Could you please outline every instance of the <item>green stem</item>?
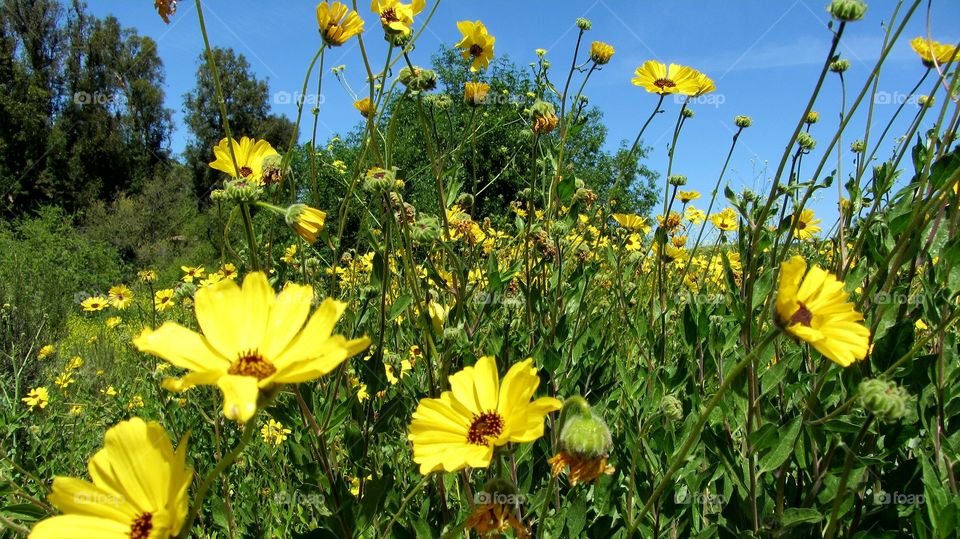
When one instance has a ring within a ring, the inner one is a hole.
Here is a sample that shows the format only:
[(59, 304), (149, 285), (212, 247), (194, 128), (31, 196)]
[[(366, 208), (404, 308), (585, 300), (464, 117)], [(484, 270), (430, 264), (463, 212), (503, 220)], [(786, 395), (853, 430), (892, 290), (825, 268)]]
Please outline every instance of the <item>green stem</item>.
[(214, 82), (217, 96), (217, 102), (220, 110), (223, 126), (227, 141), (228, 150), (236, 172), (235, 177), (240, 177), (240, 167), (238, 166), (233, 146), (233, 139), (229, 123), (226, 106), (218, 70), (216, 66), (215, 58), (209, 41), (202, 9), (202, 4), (201, 0), (196, 0), (195, 2), (198, 15), (200, 29), (203, 39), (209, 66)]
[(828, 527), (823, 536), (826, 539), (832, 539), (836, 531), (839, 512), (847, 488), (849, 477), (855, 458), (857, 449), (869, 431), (869, 427), (874, 417), (871, 413), (867, 418), (858, 433), (853, 444), (849, 447), (837, 492), (832, 509)]
[(253, 271), (260, 271), (259, 261), (258, 260), (256, 240), (251, 216), (248, 203), (241, 203), (241, 214), (244, 222), (244, 226), (246, 237), (248, 243), (249, 255), (248, 257)]

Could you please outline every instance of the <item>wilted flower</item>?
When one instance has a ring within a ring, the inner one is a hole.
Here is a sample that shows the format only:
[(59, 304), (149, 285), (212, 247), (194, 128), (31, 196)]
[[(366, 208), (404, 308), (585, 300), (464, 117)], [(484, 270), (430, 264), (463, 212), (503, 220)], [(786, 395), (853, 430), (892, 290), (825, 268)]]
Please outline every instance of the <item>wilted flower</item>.
[(315, 243), (319, 234), (324, 228), (326, 213), (322, 211), (303, 204), (293, 204), (286, 210), (285, 219), (287, 224), (296, 231), (301, 238), (311, 244)]

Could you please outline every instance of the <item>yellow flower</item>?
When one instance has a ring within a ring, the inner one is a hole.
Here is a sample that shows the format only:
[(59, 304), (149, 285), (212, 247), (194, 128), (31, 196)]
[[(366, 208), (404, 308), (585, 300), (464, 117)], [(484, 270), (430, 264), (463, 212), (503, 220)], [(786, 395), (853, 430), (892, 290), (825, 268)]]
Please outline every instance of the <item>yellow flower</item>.
[(863, 317), (848, 300), (848, 295), (844, 290), (844, 284), (833, 275), (815, 265), (807, 274), (807, 262), (799, 254), (781, 264), (780, 281), (776, 299), (776, 308), (780, 322), (788, 333), (810, 344), (827, 358), (845, 367), (865, 358), (869, 348), (870, 332), (862, 323)]
[(118, 424), (107, 431), (103, 448), (91, 458), (88, 467), (93, 482), (68, 477), (56, 476), (48, 499), (62, 514), (37, 523), (30, 535), (29, 539), (62, 539), (66, 537), (127, 538), (131, 539), (166, 538), (176, 536), (183, 526), (188, 506), (188, 492), (194, 471), (185, 465), (186, 443), (183, 439), (175, 452), (165, 430), (156, 422), (148, 423), (136, 417)]
[(46, 387), (41, 386), (30, 390), (25, 397), (21, 399), (32, 411), (36, 408), (43, 409), (47, 406), (49, 399), (49, 394)]
[(223, 279), (235, 279), (237, 276), (237, 270), (234, 264), (230, 263), (225, 263), (219, 271)]
[(373, 103), (369, 97), (365, 97), (354, 102), (353, 105), (361, 114), (364, 118), (371, 118), (375, 113), (375, 107)]
[(809, 209), (804, 209), (797, 218), (795, 224), (798, 237), (802, 240), (809, 240), (813, 238), (815, 234), (819, 233), (822, 229), (816, 225), (822, 221), (819, 219), (814, 219), (814, 211)]
[(55, 347), (50, 344), (41, 347), (38, 352), (37, 357), (38, 360), (42, 360), (56, 352), (55, 351)]
[(711, 221), (716, 227), (722, 231), (736, 231), (739, 225), (738, 214), (733, 208), (727, 208), (719, 213), (710, 216)]
[(571, 486), (580, 483), (588, 483), (596, 480), (603, 475), (611, 475), (615, 470), (614, 466), (609, 466), (607, 456), (595, 456), (579, 455), (572, 452), (561, 451), (548, 460), (551, 465), (553, 477), (558, 477), (566, 469), (570, 469), (566, 474), (570, 481)]
[(467, 105), (476, 106), (484, 103), (489, 92), (490, 88), (489, 84), (481, 82), (466, 82), (465, 85), (464, 100)]
[(205, 268), (202, 266), (193, 267), (185, 266), (181, 266), (181, 270), (185, 273), (182, 279), (184, 282), (191, 283), (196, 279), (202, 279), (205, 273)]
[(396, 0), (372, 0), (371, 6), (371, 10), (379, 16), (382, 25), (385, 31), (390, 34), (401, 34), (406, 36), (410, 34), (414, 16), (420, 13), (425, 8), (425, 0), (413, 0), (411, 4), (404, 4)]
[(55, 380), (55, 384), (58, 388), (63, 389), (67, 388), (75, 382), (72, 376), (72, 372), (64, 372), (59, 375)]
[(151, 270), (143, 270), (138, 272), (138, 277), (141, 282), (149, 283), (157, 281), (157, 276), (155, 271)]
[(284, 263), (291, 265), (295, 264), (296, 260), (297, 246), (296, 244), (292, 244), (285, 249), (284, 254), (280, 259)]
[(316, 379), (332, 370), (349, 357), (369, 346), (368, 337), (350, 340), (331, 332), (348, 304), (327, 298), (308, 320), (313, 296), (313, 289), (307, 285), (289, 285), (276, 295), (263, 272), (247, 274), (241, 289), (234, 281), (224, 281), (198, 290), (195, 295), (195, 311), (202, 335), (170, 321), (155, 330), (147, 329), (133, 340), (138, 349), (165, 359), (173, 365), (192, 371), (181, 379), (166, 379), (163, 384), (168, 390), (183, 391), (195, 385), (217, 385), (224, 394), (223, 413), (228, 418), (245, 422), (255, 414), (260, 390), (270, 390), (276, 385), (305, 382)]
[(134, 395), (130, 400), (127, 405), (127, 410), (131, 410), (135, 408), (144, 408), (144, 402), (142, 397), (138, 395)]
[(83, 410), (83, 406), (79, 404), (76, 404), (72, 405), (70, 410), (70, 414), (74, 416), (78, 416), (82, 414)]
[(703, 222), (706, 218), (706, 213), (692, 206), (685, 208), (684, 217), (689, 221), (694, 224), (698, 224)]
[(128, 305), (129, 306), (133, 299), (133, 293), (126, 285), (120, 284), (110, 288), (108, 292), (108, 298), (112, 306), (119, 310), (125, 309)]
[(915, 323), (915, 326), (916, 330), (920, 331), (924, 331), (930, 328), (929, 327), (922, 319), (917, 319)]
[(274, 446), (278, 446), (287, 439), (292, 430), (286, 428), (279, 422), (273, 419), (269, 419), (261, 428), (260, 432), (263, 439), (266, 444)]
[(457, 43), (456, 47), (462, 49), (461, 53), (464, 60), (472, 59), (470, 71), (477, 71), (488, 67), (493, 58), (496, 38), (489, 34), (484, 24), (480, 21), (458, 21), (457, 27), (463, 36), (462, 40)]
[(93, 296), (82, 301), (81, 304), (82, 309), (87, 312), (96, 312), (105, 309), (108, 305), (108, 300), (102, 296)]
[(439, 398), (426, 398), (421, 400), (410, 424), (408, 437), (413, 444), (414, 461), (420, 465), (420, 472), (425, 475), (435, 471), (455, 471), (466, 467), (481, 468), (489, 466), (495, 446), (534, 441), (543, 435), (545, 414), (561, 409), (561, 402), (551, 396), (530, 401), (540, 382), (531, 358), (514, 365), (500, 383), (495, 359), (489, 355), (479, 359), (476, 364), (450, 376), (451, 390), (443, 392)]
[(235, 178), (242, 178), (258, 184), (263, 183), (262, 174), (264, 161), (267, 157), (278, 155), (277, 151), (265, 140), (257, 140), (246, 137), (242, 137), (238, 143), (235, 139), (231, 139), (233, 150), (233, 156), (236, 160), (236, 169), (226, 137), (221, 140), (218, 146), (214, 147), (215, 161), (208, 163), (210, 167), (225, 173)]
[(214, 284), (223, 280), (223, 275), (219, 271), (212, 273), (208, 274), (208, 276), (200, 281), (199, 284), (200, 287), (205, 287)]
[(444, 305), (434, 301), (432, 301), (427, 305), (428, 312), (434, 331), (438, 332), (442, 332), (450, 309)]
[(173, 307), (174, 289), (163, 289), (155, 292), (154, 304), (156, 311), (163, 311)]
[[(355, 497), (359, 496), (360, 491), (361, 479), (358, 477), (354, 477), (350, 476), (350, 493)], [(372, 474), (365, 476), (364, 480), (368, 481), (372, 479)]]
[(109, 386), (105, 389), (101, 389), (101, 393), (107, 396), (114, 396), (118, 395), (118, 393), (112, 385), (110, 386)]
[(325, 224), (326, 213), (322, 211), (303, 204), (294, 204), (289, 207), (286, 213), (286, 223), (303, 239), (310, 244), (315, 243), (319, 234), (323, 229)]
[(655, 93), (660, 95), (677, 93), (689, 95), (696, 95), (701, 88), (700, 73), (690, 67), (673, 64), (667, 66), (655, 60), (649, 60), (635, 70), (635, 77), (631, 80), (634, 85), (642, 87), (651, 93)]
[(71, 360), (66, 367), (66, 371), (75, 370), (81, 368), (85, 361), (79, 356), (74, 356)]
[(110, 329), (114, 328), (119, 325), (122, 321), (121, 317), (110, 317), (105, 321), (105, 325)]
[(349, 9), (345, 4), (338, 2), (329, 2), (325, 0), (316, 6), (316, 15), (319, 28), (322, 38), (328, 46), (341, 46), (352, 37), (363, 32), (364, 22), (356, 12)]
[(680, 199), (681, 203), (685, 204), (697, 199), (699, 199), (701, 195), (698, 191), (680, 191), (678, 194), (678, 198)]
[(960, 56), (960, 49), (948, 44), (942, 44), (938, 42), (930, 40), (929, 41), (922, 37), (917, 37), (910, 41), (911, 47), (921, 59), (924, 65), (928, 67), (932, 67), (938, 64), (947, 64)]
[(604, 65), (608, 63), (615, 52), (614, 47), (606, 43), (598, 41), (594, 41), (591, 45), (589, 57), (598, 65)]
[(613, 214), (613, 217), (616, 222), (622, 226), (634, 232), (639, 232), (643, 234), (647, 234), (652, 230), (646, 218), (642, 216), (633, 214)]
[(693, 94), (694, 97), (703, 95), (715, 91), (716, 87), (714, 81), (704, 74), (698, 72), (696, 79), (697, 86)]

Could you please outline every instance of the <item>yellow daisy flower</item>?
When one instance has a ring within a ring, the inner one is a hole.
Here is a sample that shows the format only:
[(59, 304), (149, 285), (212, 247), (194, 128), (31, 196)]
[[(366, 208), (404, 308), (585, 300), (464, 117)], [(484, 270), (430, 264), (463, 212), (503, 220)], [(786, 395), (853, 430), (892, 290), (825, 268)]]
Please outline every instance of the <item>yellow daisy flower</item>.
[(126, 285), (120, 284), (110, 288), (108, 292), (108, 299), (113, 307), (119, 310), (123, 310), (132, 303), (133, 297), (133, 293)]
[(604, 42), (598, 41), (594, 41), (591, 45), (589, 56), (597, 65), (603, 65), (607, 64), (615, 53), (614, 47)]
[(925, 66), (932, 67), (937, 64), (942, 65), (952, 61), (960, 56), (960, 49), (952, 45), (944, 44), (921, 37), (917, 37), (910, 41), (910, 45), (922, 61)]
[(37, 354), (37, 359), (40, 360), (44, 359), (55, 353), (55, 349), (54, 345), (49, 344), (41, 347)]
[(149, 283), (157, 281), (157, 275), (155, 271), (151, 270), (143, 270), (138, 272), (138, 277), (141, 282)]
[(421, 400), (410, 424), (408, 437), (413, 444), (413, 458), (420, 466), (420, 472), (425, 475), (435, 471), (456, 471), (468, 466), (475, 468), (487, 467), (492, 459), (495, 447), (510, 443), (532, 442), (543, 435), (545, 414), (561, 409), (562, 403), (553, 397), (543, 397), (530, 401), (539, 384), (539, 378), (530, 358), (514, 365), (501, 382), (497, 373), (496, 360), (489, 355), (479, 359), (476, 364), (450, 376), (451, 390), (443, 392), (439, 398), (426, 398)]
[(814, 211), (809, 209), (804, 209), (796, 219), (796, 235), (802, 240), (809, 240), (822, 230), (818, 225), (821, 221), (820, 219), (814, 219)]
[(353, 105), (361, 114), (364, 118), (369, 118), (373, 116), (375, 112), (375, 107), (373, 103), (369, 97), (365, 97), (354, 102)]
[(700, 198), (700, 192), (693, 190), (695, 191), (679, 191), (678, 196), (679, 200), (684, 204), (688, 203), (692, 201)]
[(286, 211), (286, 222), (302, 239), (311, 244), (315, 243), (319, 234), (323, 230), (327, 213), (303, 204), (294, 204)]
[(242, 137), (238, 143), (235, 139), (231, 139), (233, 154), (236, 159), (236, 169), (230, 151), (227, 139), (222, 139), (218, 145), (214, 147), (215, 161), (208, 163), (210, 167), (225, 173), (234, 178), (242, 178), (258, 184), (263, 183), (262, 173), (264, 160), (268, 157), (279, 154), (266, 140), (257, 140), (246, 137)]
[(862, 323), (863, 317), (848, 300), (848, 295), (844, 290), (844, 283), (816, 265), (807, 273), (807, 262), (798, 254), (781, 265), (780, 281), (776, 299), (776, 308), (781, 325), (790, 334), (810, 344), (827, 358), (845, 367), (865, 358), (869, 349), (870, 332)]
[(421, 12), (425, 7), (425, 0), (413, 0), (411, 4), (404, 4), (397, 0), (372, 0), (371, 7), (372, 12), (379, 16), (382, 26), (387, 33), (409, 35), (411, 32), (411, 27), (413, 23), (413, 17)]
[(44, 409), (47, 405), (49, 401), (49, 394), (46, 387), (41, 386), (41, 387), (34, 388), (28, 391), (27, 395), (21, 399), (32, 411), (37, 408)]
[(278, 446), (286, 440), (291, 432), (291, 430), (285, 427), (279, 422), (271, 418), (260, 428), (261, 436), (266, 444), (271, 445), (275, 447)]
[(205, 268), (202, 266), (193, 267), (185, 266), (181, 266), (181, 270), (185, 273), (182, 279), (184, 282), (191, 283), (196, 279), (203, 279), (205, 272)]
[(158, 311), (163, 311), (173, 307), (174, 303), (173, 299), (174, 297), (174, 289), (163, 289), (155, 292), (154, 303), (155, 309)]
[(102, 296), (93, 296), (82, 301), (81, 304), (82, 309), (87, 312), (96, 312), (105, 309), (109, 304), (107, 299)]
[(352, 37), (363, 32), (364, 22), (356, 12), (349, 9), (345, 4), (338, 2), (329, 2), (325, 0), (316, 6), (316, 17), (322, 38), (328, 46), (341, 46)]
[(633, 84), (643, 88), (649, 92), (661, 95), (678, 93), (688, 95), (696, 95), (701, 89), (701, 74), (692, 68), (675, 64), (666, 65), (655, 60), (649, 60), (635, 70), (635, 76), (632, 80)]
[(289, 285), (277, 295), (262, 272), (247, 274), (241, 289), (234, 281), (224, 281), (198, 290), (194, 296), (196, 316), (203, 335), (169, 321), (156, 330), (147, 329), (133, 341), (141, 351), (161, 357), (174, 365), (192, 371), (180, 379), (167, 379), (162, 383), (168, 390), (183, 391), (195, 385), (217, 385), (224, 394), (223, 413), (228, 418), (245, 422), (255, 414), (259, 392), (287, 383), (298, 383), (316, 379), (332, 370), (349, 357), (365, 349), (371, 341), (366, 337), (350, 340), (331, 332), (348, 304), (327, 298), (308, 320), (314, 290), (308, 285)]
[(737, 231), (739, 224), (738, 213), (733, 208), (727, 208), (719, 213), (710, 216), (711, 221), (716, 227), (722, 231)]
[(175, 452), (165, 430), (156, 422), (148, 423), (136, 417), (118, 424), (107, 431), (103, 448), (91, 458), (88, 467), (93, 482), (62, 476), (55, 477), (48, 500), (63, 514), (40, 521), (30, 534), (29, 539), (61, 539), (69, 537), (93, 537), (107, 539), (141, 539), (174, 537), (182, 530), (188, 507), (188, 492), (194, 471), (185, 465), (186, 443), (183, 439)]
[(698, 224), (703, 222), (706, 218), (705, 212), (694, 207), (690, 206), (685, 209), (684, 213), (684, 217), (689, 221), (694, 224)]
[(458, 21), (457, 27), (463, 36), (462, 40), (456, 44), (457, 48), (463, 49), (461, 53), (464, 60), (472, 60), (470, 70), (477, 71), (488, 67), (493, 58), (495, 38), (489, 34), (484, 24), (480, 21)]
[(639, 232), (643, 234), (647, 234), (652, 230), (646, 218), (642, 216), (633, 214), (621, 214), (613, 214), (613, 219), (620, 225), (634, 232)]
[(474, 106), (479, 105), (484, 103), (489, 92), (490, 88), (489, 84), (480, 82), (465, 82), (464, 100), (467, 105)]

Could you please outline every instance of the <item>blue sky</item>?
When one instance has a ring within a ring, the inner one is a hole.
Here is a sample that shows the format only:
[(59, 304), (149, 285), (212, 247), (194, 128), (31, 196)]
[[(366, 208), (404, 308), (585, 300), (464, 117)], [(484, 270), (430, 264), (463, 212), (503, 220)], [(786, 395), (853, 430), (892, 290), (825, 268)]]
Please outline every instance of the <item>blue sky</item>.
[[(634, 69), (648, 59), (686, 64), (705, 72), (716, 81), (717, 91), (704, 102), (693, 106), (697, 116), (686, 124), (676, 152), (674, 172), (688, 176), (691, 186), (707, 194), (716, 180), (734, 132), (733, 117), (739, 114), (751, 115), (755, 123), (741, 138), (724, 182), (736, 189), (747, 187), (762, 189), (775, 169), (784, 146), (810, 94), (831, 41), (825, 0), (739, 0), (734, 2), (593, 0), (562, 2), (554, 0), (486, 0), (482, 2), (443, 0), (412, 56), (415, 63), (425, 65), (440, 43), (453, 44), (460, 38), (454, 22), (481, 19), (497, 39), (495, 52), (523, 65), (535, 59), (534, 49), (545, 48), (554, 64), (555, 84), (562, 84), (576, 39), (575, 19), (587, 16), (594, 24), (584, 39), (607, 41), (617, 49), (611, 62), (592, 77), (584, 93), (603, 111), (611, 149), (622, 139), (633, 139), (657, 98), (630, 84)], [(294, 116), (297, 109), (284, 98), (300, 91), (306, 67), (320, 44), (314, 13), (315, 1), (204, 0), (204, 11), (211, 42), (244, 53), (257, 76), (270, 82), (274, 112)], [(165, 65), (167, 106), (176, 112), (172, 151), (181, 152), (189, 136), (182, 121), (182, 96), (194, 86), (198, 57), (204, 49), (193, 0), (183, 0), (169, 26), (160, 21), (149, 0), (97, 0), (88, 7), (94, 15), (116, 15), (121, 23), (155, 39)], [(912, 37), (927, 34), (927, 15), (924, 1), (886, 63), (880, 79), (881, 102), (876, 105), (874, 139), (924, 71), (907, 42)], [(897, 4), (894, 0), (872, 0), (865, 20), (849, 25), (839, 50), (853, 65), (846, 75), (849, 102), (862, 85), (879, 55), (886, 21)], [(347, 91), (332, 77), (325, 77), (318, 136), (321, 140), (349, 130), (360, 121)], [(818, 160), (839, 122), (840, 86), (837, 76), (830, 76), (815, 107), (822, 115), (812, 132), (819, 144), (813, 155)], [(679, 105), (667, 99), (665, 113), (656, 118), (645, 135), (645, 143), (652, 148), (646, 165), (664, 175), (667, 164), (667, 149)], [(960, 1), (934, 0), (929, 22), (933, 39), (953, 43), (960, 40)], [(350, 87), (363, 88), (365, 75), (355, 39), (327, 55), (326, 68), (343, 64)], [(357, 3), (366, 22), (366, 41), (373, 66), (381, 66), (386, 52), (379, 27), (365, 0)], [(845, 170), (853, 167), (848, 142), (862, 137), (866, 109), (862, 107), (844, 138)], [(821, 192), (813, 206), (828, 225), (835, 217), (836, 189)], [(909, 104), (891, 133), (902, 134), (917, 108)], [(894, 136), (889, 138), (877, 157), (889, 156)]]

